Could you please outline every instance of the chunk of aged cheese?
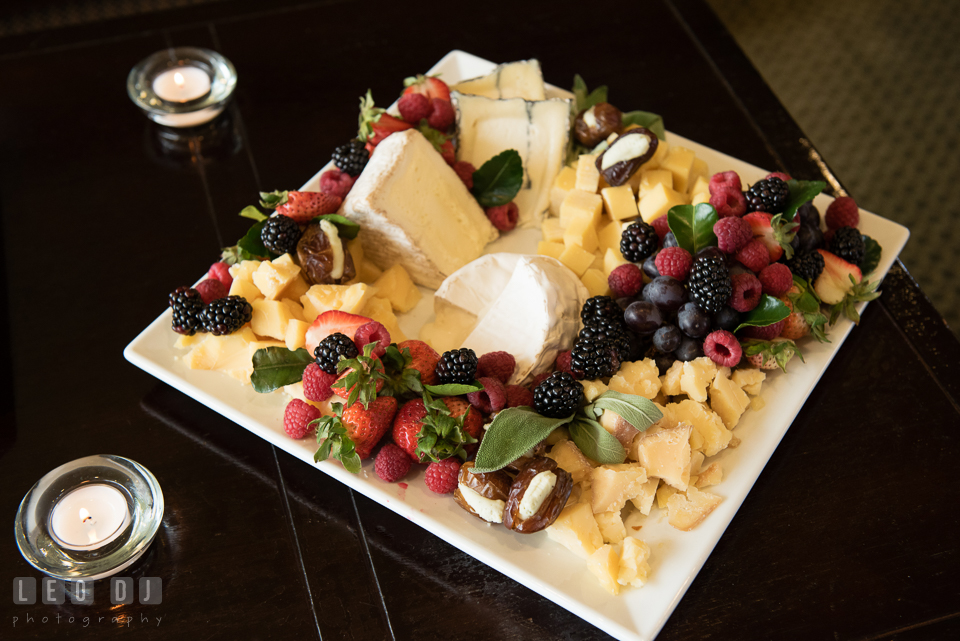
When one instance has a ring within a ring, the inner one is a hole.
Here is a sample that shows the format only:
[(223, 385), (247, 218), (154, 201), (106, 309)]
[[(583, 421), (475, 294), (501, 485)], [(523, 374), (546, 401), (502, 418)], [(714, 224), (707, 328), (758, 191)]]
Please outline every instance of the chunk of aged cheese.
[(591, 476), (591, 487), (593, 491), (591, 506), (595, 513), (614, 511), (618, 511), (624, 507), (627, 500), (638, 495), (642, 485), (647, 481), (647, 471), (638, 464), (621, 464), (619, 465), (606, 465), (595, 468)]
[(610, 378), (609, 389), (622, 393), (637, 395), (649, 399), (656, 397), (661, 387), (658, 368), (652, 359), (648, 358), (641, 360), (624, 363), (616, 374)]
[(573, 441), (566, 439), (556, 444), (546, 456), (556, 461), (558, 467), (568, 472), (571, 476), (572, 480), (575, 484), (589, 478), (593, 468), (596, 464), (589, 460), (579, 449)]
[(726, 428), (732, 430), (737, 424), (740, 418), (749, 405), (749, 396), (736, 383), (719, 371), (710, 386), (710, 405), (712, 410), (721, 417)]
[(680, 377), (680, 389), (692, 399), (698, 402), (703, 402), (707, 400), (707, 389), (717, 372), (717, 366), (710, 358), (703, 356), (683, 364), (683, 372)]
[(631, 449), (635, 459), (640, 463), (650, 476), (656, 476), (680, 490), (685, 490), (689, 484), (691, 456), (690, 435), (694, 428), (688, 424), (682, 424), (667, 428), (654, 426), (639, 434), (632, 444)]
[(669, 498), (667, 502), (668, 515), (668, 521), (671, 526), (683, 531), (688, 531), (694, 528), (701, 522), (722, 502), (722, 498), (716, 495), (698, 490), (693, 487), (688, 487), (685, 493), (678, 492)]
[(589, 503), (582, 502), (566, 506), (561, 512), (556, 521), (545, 530), (548, 537), (566, 547), (581, 558), (587, 558), (599, 549), (603, 544), (603, 539)]
[(588, 558), (588, 567), (591, 573), (595, 575), (605, 589), (613, 595), (618, 595), (620, 586), (617, 580), (619, 573), (619, 564), (620, 558), (615, 547), (610, 545), (604, 545)]
[(531, 101), (545, 100), (545, 87), (539, 62), (535, 59), (499, 64), (492, 72), (484, 76), (462, 81), (452, 86), (451, 90), (464, 94), (474, 95), (494, 99), (522, 98)]
[(624, 540), (626, 536), (626, 531), (619, 510), (614, 511), (598, 513), (594, 515), (602, 536), (605, 543), (617, 544)]
[(624, 540), (621, 546), (618, 576), (617, 580), (620, 585), (629, 585), (635, 587), (641, 587), (646, 582), (650, 568), (648, 562), (651, 554), (649, 546), (644, 542), (630, 536)]
[(653, 501), (656, 494), (660, 479), (656, 477), (650, 477), (641, 487), (640, 493), (635, 497), (631, 498), (630, 501), (642, 515), (649, 515), (651, 510)]

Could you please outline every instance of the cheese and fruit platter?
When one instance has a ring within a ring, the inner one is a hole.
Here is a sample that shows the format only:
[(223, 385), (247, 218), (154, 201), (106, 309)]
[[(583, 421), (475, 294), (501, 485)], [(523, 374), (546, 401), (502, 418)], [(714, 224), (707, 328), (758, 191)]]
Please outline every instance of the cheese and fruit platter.
[(570, 92), (546, 83), (537, 59), (497, 64), (454, 50), (430, 69), (398, 83), (399, 100), (384, 109), (369, 92), (360, 99), (359, 130), (345, 133), (330, 162), (299, 189), (264, 193), (240, 214), (252, 220), (249, 233), (223, 252), (194, 286), (171, 287), (167, 309), (125, 349), (133, 364), (618, 638), (653, 640), (718, 541), (802, 406), (906, 242), (907, 229), (858, 208), (852, 198), (823, 195), (826, 184), (763, 170), (669, 132), (660, 115), (616, 107), (615, 88), (589, 88), (578, 75)]

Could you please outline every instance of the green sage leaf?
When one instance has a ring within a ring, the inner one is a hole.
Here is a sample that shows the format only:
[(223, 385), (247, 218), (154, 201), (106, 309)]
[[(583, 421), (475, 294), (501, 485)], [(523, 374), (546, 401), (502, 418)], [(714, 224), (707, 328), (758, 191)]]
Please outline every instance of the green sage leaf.
[(804, 181), (792, 179), (787, 182), (789, 193), (783, 212), (783, 219), (787, 221), (792, 221), (798, 208), (805, 203), (811, 200), (821, 193), (826, 188), (826, 183), (822, 181)]
[(759, 327), (763, 327), (774, 324), (787, 318), (790, 314), (790, 310), (783, 302), (776, 298), (767, 294), (763, 294), (757, 307), (741, 317), (741, 323), (736, 327), (735, 333), (746, 327), (750, 326)]
[(490, 472), (498, 470), (522, 456), (548, 436), (555, 429), (572, 421), (575, 415), (559, 419), (542, 416), (529, 407), (515, 407), (506, 409), (498, 413), (484, 435), (475, 460), (474, 472)]
[(270, 260), (278, 256), (267, 250), (261, 239), (261, 232), (266, 220), (263, 220), (253, 225), (243, 237), (239, 240), (237, 245), (241, 260)]
[(473, 174), (473, 184), (472, 192), (480, 205), (485, 208), (504, 205), (512, 201), (522, 187), (523, 179), (523, 169), (521, 157), (516, 150), (508, 149), (488, 160), (478, 169)]
[(623, 463), (626, 457), (626, 451), (620, 442), (596, 421), (589, 419), (579, 418), (568, 425), (571, 438), (585, 456), (601, 464), (616, 464)]
[(665, 128), (662, 116), (650, 112), (640, 111), (630, 111), (622, 114), (622, 128), (632, 125), (636, 125), (644, 127), (655, 133), (659, 140), (665, 140)]
[(301, 381), (303, 372), (308, 365), (316, 360), (303, 348), (291, 351), (284, 347), (268, 347), (259, 349), (253, 354), (252, 361), (254, 370), (251, 376), (251, 383), (256, 391), (260, 393), (269, 393), (281, 387)]
[(662, 413), (653, 402), (641, 396), (625, 394), (611, 390), (608, 390), (599, 396), (593, 403), (594, 408), (612, 411), (621, 417), (639, 431), (643, 431), (663, 417)]
[(668, 212), (668, 224), (670, 229), (676, 237), (678, 245), (694, 256), (701, 250), (709, 246), (716, 246), (718, 241), (713, 231), (713, 227), (719, 219), (717, 212), (712, 206), (706, 203), (695, 205), (680, 205), (672, 207)]
[(862, 275), (865, 277), (873, 272), (878, 266), (882, 253), (882, 249), (878, 242), (872, 238), (866, 235), (862, 235), (865, 246), (865, 252), (861, 267)]
[(456, 384), (434, 385), (429, 385), (423, 386), (431, 393), (438, 396), (452, 396), (463, 395), (474, 392), (482, 391), (484, 387), (479, 381), (475, 381), (471, 384)]
[(335, 225), (338, 231), (338, 235), (342, 238), (349, 240), (355, 239), (360, 230), (360, 225), (356, 222), (339, 214), (329, 214), (315, 217), (310, 222), (318, 222), (322, 220), (326, 220)]
[(268, 217), (267, 215), (262, 213), (257, 207), (251, 205), (246, 207), (241, 211), (239, 215), (246, 218), (251, 219), (258, 222), (266, 220)]

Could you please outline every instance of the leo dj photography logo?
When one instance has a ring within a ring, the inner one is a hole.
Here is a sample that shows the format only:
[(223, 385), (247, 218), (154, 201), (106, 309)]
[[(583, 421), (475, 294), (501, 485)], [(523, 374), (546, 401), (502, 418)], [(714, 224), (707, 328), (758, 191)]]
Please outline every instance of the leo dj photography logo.
[[(47, 577), (41, 578), (39, 587), (36, 577), (15, 577), (13, 583), (13, 601), (15, 605), (22, 606), (36, 605), (38, 601), (44, 605), (63, 605), (68, 597), (73, 605), (93, 605), (95, 601), (94, 581), (85, 581), (67, 582)], [(111, 605), (126, 604), (133, 604), (136, 597), (138, 603), (146, 605), (158, 605), (162, 603), (162, 579), (158, 577), (141, 577), (135, 585), (134, 579), (129, 577), (112, 577), (109, 583), (109, 592), (107, 596)], [(124, 624), (128, 626), (136, 622), (133, 616), (105, 616), (83, 617), (72, 616), (66, 617), (59, 613), (53, 615), (40, 615), (26, 611), (21, 615), (13, 616), (13, 626), (40, 623), (71, 624), (78, 623), (86, 627), (93, 623), (104, 622)], [(155, 623), (158, 627), (162, 617), (148, 617), (141, 614), (139, 623)]]

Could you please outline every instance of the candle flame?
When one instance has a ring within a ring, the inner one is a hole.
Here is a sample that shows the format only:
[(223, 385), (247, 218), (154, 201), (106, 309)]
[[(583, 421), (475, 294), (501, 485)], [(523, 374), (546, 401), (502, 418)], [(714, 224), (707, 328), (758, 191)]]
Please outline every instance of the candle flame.
[(81, 521), (85, 522), (88, 520), (92, 520), (89, 511), (84, 508), (80, 508), (79, 512), (79, 516), (81, 520)]
[(178, 87), (183, 87), (184, 83), (185, 85), (185, 80), (183, 76), (180, 72), (175, 72), (174, 77), (174, 81)]

